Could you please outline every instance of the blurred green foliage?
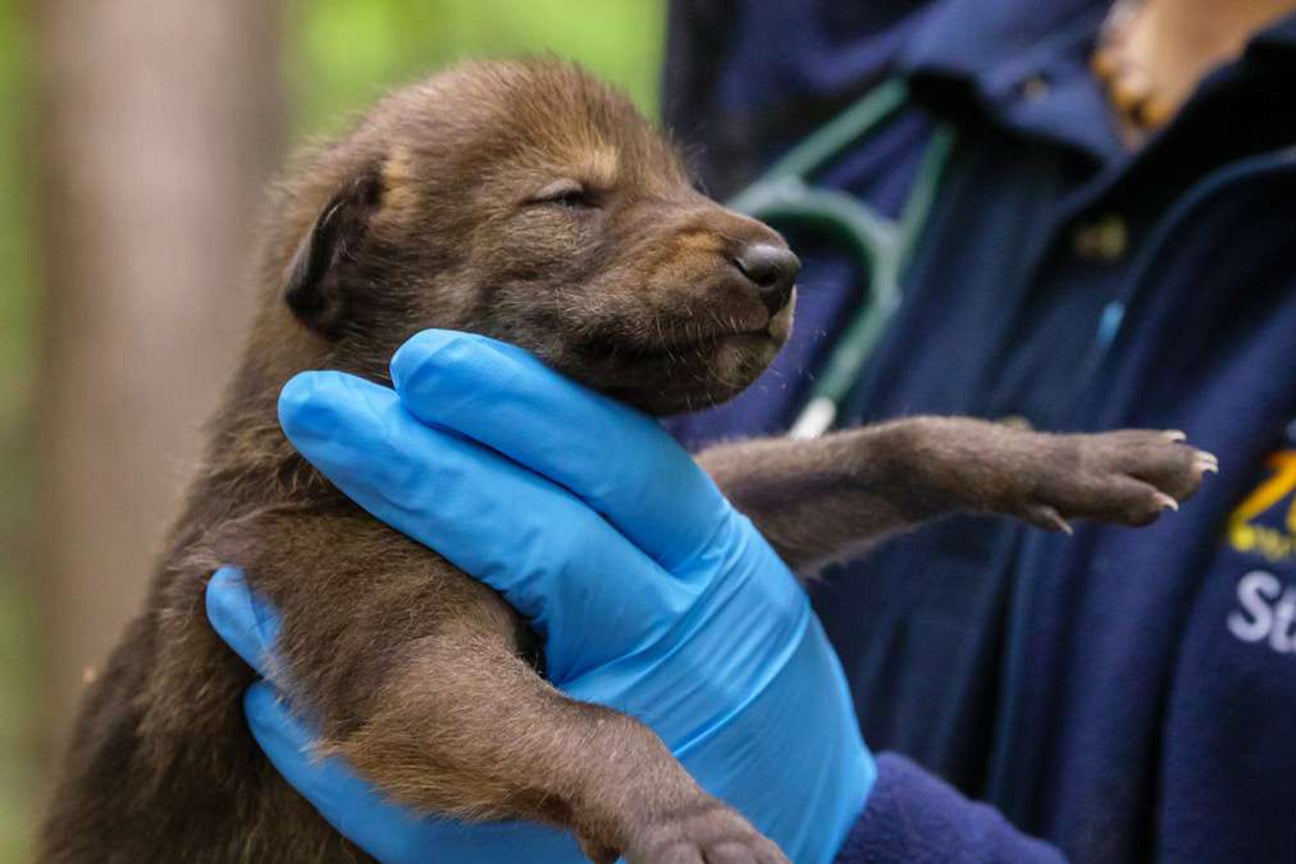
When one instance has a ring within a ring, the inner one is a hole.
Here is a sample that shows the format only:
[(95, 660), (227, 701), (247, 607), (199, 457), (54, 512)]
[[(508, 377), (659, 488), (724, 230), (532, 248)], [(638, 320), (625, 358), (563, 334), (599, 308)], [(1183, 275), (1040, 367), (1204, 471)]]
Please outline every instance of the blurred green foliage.
[[(628, 92), (647, 113), (655, 114), (666, 17), (664, 0), (290, 0), (282, 50), (293, 139), (334, 131), (386, 90), (461, 57), (550, 53), (575, 59)], [(31, 40), (22, 0), (0, 0), (0, 627), (0, 864), (27, 861), (37, 788), (32, 705), (37, 704), (35, 605), (31, 582), (24, 579), (25, 539), (31, 535), (34, 482), (31, 407), (38, 340), (37, 287), (32, 176), (35, 168)]]
[(30, 394), (35, 342), (33, 251), (30, 223), (30, 161), (23, 156), (22, 142), (28, 138), (30, 117), (28, 84), (31, 59), (21, 22), (18, 0), (0, 0), (0, 135), (0, 862), (23, 862), (30, 812), (31, 771), (34, 765), (32, 713), (21, 709), (34, 703), (36, 637), (31, 620), (34, 604), (19, 577), (27, 550), (22, 543), (31, 530)]
[(301, 0), (288, 35), (288, 85), (296, 113), (295, 128), (305, 132), (334, 131), (349, 113), (367, 106), (390, 86), (410, 80), (452, 60), (468, 56), (514, 56), (526, 53), (550, 53), (579, 60), (600, 76), (626, 90), (650, 116), (657, 108), (659, 75), (666, 19), (665, 0), (599, 0), (592, 2), (556, 0)]

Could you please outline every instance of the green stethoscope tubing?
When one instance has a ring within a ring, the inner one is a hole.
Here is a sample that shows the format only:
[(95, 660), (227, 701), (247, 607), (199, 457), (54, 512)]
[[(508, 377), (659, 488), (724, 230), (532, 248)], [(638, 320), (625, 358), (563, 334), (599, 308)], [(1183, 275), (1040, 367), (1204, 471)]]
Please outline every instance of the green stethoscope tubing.
[(834, 426), (841, 403), (847, 398), (900, 301), (902, 279), (926, 225), (956, 138), (951, 127), (938, 125), (928, 144), (913, 186), (897, 220), (887, 219), (847, 192), (811, 186), (811, 176), (892, 119), (907, 101), (907, 86), (900, 80), (891, 80), (870, 91), (856, 103), (795, 146), (756, 181), (728, 202), (733, 209), (780, 227), (807, 228), (842, 244), (868, 275), (868, 293), (858, 312), (842, 333), (812, 387), (810, 398), (790, 430), (792, 437), (817, 437)]

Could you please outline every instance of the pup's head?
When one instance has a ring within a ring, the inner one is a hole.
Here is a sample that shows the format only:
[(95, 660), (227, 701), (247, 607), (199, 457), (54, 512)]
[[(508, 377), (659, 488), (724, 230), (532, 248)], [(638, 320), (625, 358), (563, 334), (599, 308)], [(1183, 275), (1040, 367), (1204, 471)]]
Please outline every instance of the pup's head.
[(463, 65), (387, 98), (347, 139), (318, 153), (287, 197), (286, 229), (270, 267), (280, 300), (303, 325), (328, 344), (335, 360), (363, 371), (381, 367), (402, 339), (429, 326), (472, 330), (520, 344), (566, 374), (653, 413), (672, 413), (727, 399), (749, 384), (771, 361), (788, 335), (799, 262), (776, 231), (713, 203), (694, 189), (675, 152), (626, 99), (574, 67), (553, 60)]

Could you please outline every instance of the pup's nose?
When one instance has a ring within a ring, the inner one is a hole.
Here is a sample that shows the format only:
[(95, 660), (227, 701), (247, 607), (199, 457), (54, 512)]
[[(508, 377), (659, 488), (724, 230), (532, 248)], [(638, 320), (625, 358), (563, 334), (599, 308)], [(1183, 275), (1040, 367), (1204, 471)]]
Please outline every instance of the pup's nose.
[(756, 286), (763, 303), (772, 315), (784, 308), (789, 303), (796, 277), (801, 269), (801, 263), (796, 255), (786, 248), (768, 243), (755, 243), (744, 246), (734, 258), (735, 265)]

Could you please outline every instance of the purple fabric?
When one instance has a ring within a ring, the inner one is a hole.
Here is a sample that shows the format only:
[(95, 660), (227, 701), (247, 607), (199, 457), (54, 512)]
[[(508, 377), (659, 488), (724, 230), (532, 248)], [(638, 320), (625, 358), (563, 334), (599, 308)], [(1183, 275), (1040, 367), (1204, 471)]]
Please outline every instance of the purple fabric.
[(1055, 848), (1018, 832), (994, 808), (973, 802), (902, 756), (888, 752), (877, 759), (879, 775), (866, 807), (835, 860), (837, 864), (955, 864), (990, 864), (994, 862), (1015, 862), (1019, 864), (1061, 864), (1066, 860)]

